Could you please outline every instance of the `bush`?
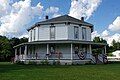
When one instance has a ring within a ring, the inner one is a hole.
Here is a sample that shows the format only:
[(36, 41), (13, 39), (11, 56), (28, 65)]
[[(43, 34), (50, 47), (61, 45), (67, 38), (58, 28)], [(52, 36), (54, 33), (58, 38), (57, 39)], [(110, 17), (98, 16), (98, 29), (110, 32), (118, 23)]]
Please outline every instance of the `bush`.
[(42, 63), (40, 64), (45, 65), (49, 65), (49, 64), (48, 60), (44, 60), (40, 62)]
[(14, 63), (19, 64), (24, 64), (24, 61), (17, 61)]
[(60, 65), (60, 61), (58, 59), (57, 61), (53, 60), (53, 65)]
[(34, 61), (29, 61), (29, 63), (27, 64), (32, 65), (36, 65), (38, 63)]

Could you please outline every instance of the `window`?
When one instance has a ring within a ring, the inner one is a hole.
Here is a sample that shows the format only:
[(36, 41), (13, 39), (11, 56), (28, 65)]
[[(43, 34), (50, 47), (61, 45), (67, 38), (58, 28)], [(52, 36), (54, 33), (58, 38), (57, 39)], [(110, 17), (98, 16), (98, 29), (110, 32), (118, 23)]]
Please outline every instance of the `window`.
[(75, 39), (79, 39), (79, 27), (75, 26), (74, 27), (74, 37)]
[(86, 28), (82, 27), (82, 39), (86, 39)]
[(55, 26), (50, 26), (50, 39), (55, 39)]
[(34, 30), (34, 41), (35, 39), (35, 28)]

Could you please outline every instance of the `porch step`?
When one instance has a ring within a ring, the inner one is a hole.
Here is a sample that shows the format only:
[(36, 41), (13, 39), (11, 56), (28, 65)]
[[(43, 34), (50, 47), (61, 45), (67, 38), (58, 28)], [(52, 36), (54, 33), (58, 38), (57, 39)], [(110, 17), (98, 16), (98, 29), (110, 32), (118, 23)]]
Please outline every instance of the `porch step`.
[(73, 64), (87, 64), (91, 63), (91, 60), (73, 60)]

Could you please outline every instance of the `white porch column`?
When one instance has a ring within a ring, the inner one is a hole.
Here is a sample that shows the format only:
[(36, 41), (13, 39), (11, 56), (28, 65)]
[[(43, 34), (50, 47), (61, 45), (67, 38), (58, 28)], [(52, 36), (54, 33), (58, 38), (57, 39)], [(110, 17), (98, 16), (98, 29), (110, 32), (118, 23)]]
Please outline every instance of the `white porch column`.
[(106, 46), (104, 46), (104, 52), (105, 50), (104, 54), (106, 54)]
[(27, 45), (25, 45), (24, 56), (25, 60), (27, 57)]
[(49, 44), (47, 44), (47, 59), (48, 61), (49, 49)]
[(91, 55), (92, 53), (91, 44), (89, 45), (90, 53)]
[(20, 52), (19, 57), (20, 61), (22, 57), (21, 52), (21, 46), (19, 49)]
[(71, 42), (71, 60), (73, 60), (73, 44)]
[(15, 56), (14, 61), (18, 60), (17, 59), (17, 48), (15, 48)]

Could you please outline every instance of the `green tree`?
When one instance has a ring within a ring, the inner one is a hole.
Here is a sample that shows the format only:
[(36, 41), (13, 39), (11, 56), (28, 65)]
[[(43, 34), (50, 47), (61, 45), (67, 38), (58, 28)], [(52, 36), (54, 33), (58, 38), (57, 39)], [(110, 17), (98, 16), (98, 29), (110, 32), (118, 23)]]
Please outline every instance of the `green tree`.
[(28, 40), (29, 39), (24, 37), (20, 39), (18, 38), (14, 38), (16, 37), (9, 39), (8, 38), (4, 36), (0, 36), (0, 61), (10, 61), (11, 57), (15, 56), (14, 55), (14, 51), (13, 47), (21, 43), (27, 42)]
[(7, 60), (7, 58), (11, 56), (12, 53), (11, 52), (12, 47), (11, 46), (9, 42), (9, 39), (4, 36), (0, 36), (0, 60)]
[(102, 38), (98, 37), (95, 37), (93, 40), (93, 42), (98, 43), (106, 43), (107, 45), (107, 41)]
[(24, 37), (20, 39), (20, 43), (23, 43), (28, 42), (28, 38)]
[(95, 37), (93, 40), (93, 42), (97, 43), (101, 42), (100, 37)]

